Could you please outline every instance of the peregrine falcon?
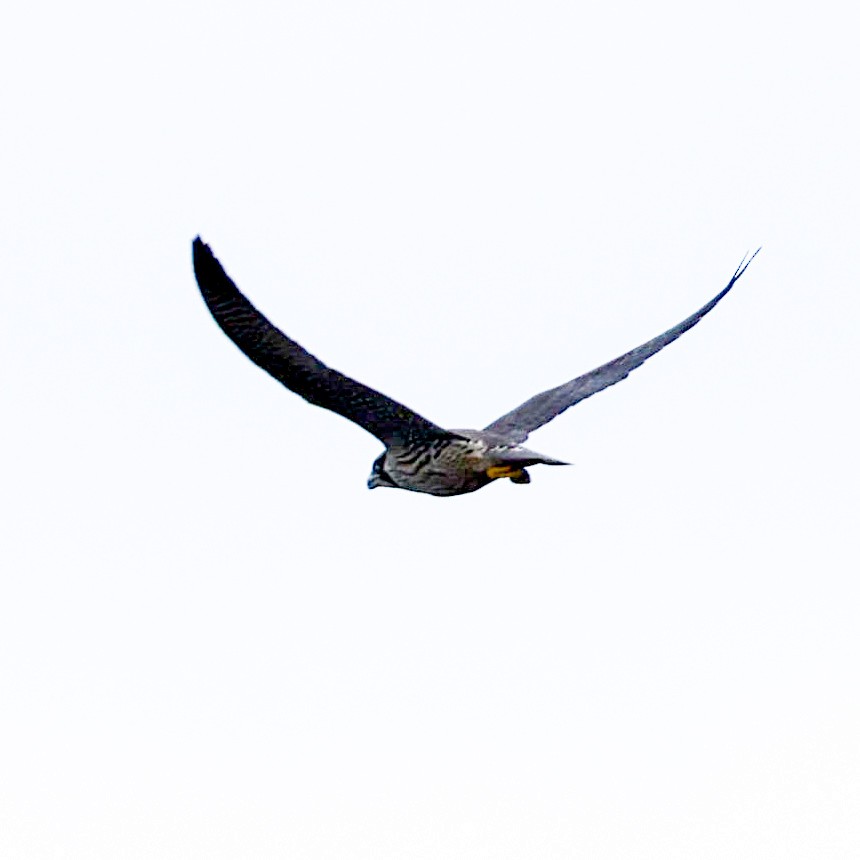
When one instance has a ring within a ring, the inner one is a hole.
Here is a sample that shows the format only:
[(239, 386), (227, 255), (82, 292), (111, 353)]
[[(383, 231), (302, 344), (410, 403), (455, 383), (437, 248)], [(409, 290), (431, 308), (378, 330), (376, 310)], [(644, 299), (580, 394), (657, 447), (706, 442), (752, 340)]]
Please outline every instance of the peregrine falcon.
[(246, 356), (292, 391), (313, 404), (337, 413), (366, 429), (386, 446), (373, 464), (367, 487), (392, 487), (446, 497), (473, 492), (502, 477), (520, 485), (531, 482), (526, 468), (537, 464), (567, 465), (562, 461), (523, 447), (528, 435), (580, 401), (616, 383), (699, 322), (731, 290), (758, 252), (742, 261), (723, 290), (694, 314), (650, 341), (581, 376), (536, 395), (481, 430), (445, 430), (391, 398), (325, 365), (268, 321), (237, 288), (207, 245), (198, 236), (193, 243), (194, 271), (201, 293), (217, 324)]

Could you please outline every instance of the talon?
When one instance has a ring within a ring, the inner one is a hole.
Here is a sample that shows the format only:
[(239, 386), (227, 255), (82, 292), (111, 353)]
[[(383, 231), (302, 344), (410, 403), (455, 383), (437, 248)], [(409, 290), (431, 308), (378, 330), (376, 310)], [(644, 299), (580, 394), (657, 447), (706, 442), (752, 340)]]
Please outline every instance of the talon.
[(523, 470), (514, 466), (506, 465), (498, 466), (489, 467), (486, 471), (487, 476), (492, 479), (504, 478), (519, 479), (523, 474)]

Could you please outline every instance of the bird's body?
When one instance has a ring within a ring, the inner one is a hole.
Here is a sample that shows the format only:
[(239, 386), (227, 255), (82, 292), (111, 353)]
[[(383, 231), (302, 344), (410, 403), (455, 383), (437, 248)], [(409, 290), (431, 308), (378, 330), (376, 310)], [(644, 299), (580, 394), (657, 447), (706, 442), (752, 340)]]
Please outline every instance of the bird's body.
[(442, 496), (458, 495), (473, 492), (501, 477), (506, 477), (517, 483), (529, 483), (530, 479), (526, 467), (537, 464), (567, 465), (562, 461), (542, 455), (486, 431), (470, 430), (452, 430), (453, 438), (440, 438), (415, 442), (409, 445), (392, 445), (375, 462), (369, 485), (402, 488)]
[(328, 367), (274, 326), (242, 295), (210, 250), (198, 237), (193, 244), (194, 271), (203, 296), (218, 325), (252, 361), (311, 403), (341, 414), (370, 432), (385, 444), (385, 451), (376, 459), (367, 485), (371, 488), (383, 486), (443, 496), (471, 493), (502, 477), (521, 484), (530, 483), (527, 467), (538, 464), (565, 466), (564, 462), (522, 447), (528, 435), (574, 404), (623, 379), (635, 368), (696, 324), (727, 294), (756, 254), (738, 267), (726, 287), (700, 310), (657, 337), (594, 370), (533, 397), (481, 430), (445, 430), (381, 393)]

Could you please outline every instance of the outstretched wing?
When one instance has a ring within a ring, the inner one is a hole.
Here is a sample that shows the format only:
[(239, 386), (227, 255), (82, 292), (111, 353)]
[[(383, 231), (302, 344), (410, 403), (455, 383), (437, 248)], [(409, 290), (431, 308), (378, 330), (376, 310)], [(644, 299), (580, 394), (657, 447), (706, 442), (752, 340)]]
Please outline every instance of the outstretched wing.
[(226, 273), (208, 246), (198, 236), (193, 243), (193, 259), (195, 275), (205, 302), (219, 326), (246, 356), (288, 388), (313, 404), (337, 413), (361, 426), (387, 445), (402, 444), (428, 438), (449, 437), (453, 435), (397, 402), (325, 365), (273, 325), (246, 299)]
[(731, 289), (757, 254), (758, 250), (748, 259), (744, 259), (738, 267), (727, 285), (717, 296), (688, 318), (657, 337), (621, 356), (585, 374), (559, 386), (536, 395), (485, 428), (520, 443), (526, 440), (528, 435), (580, 401), (626, 378), (628, 374), (691, 328), (710, 312)]

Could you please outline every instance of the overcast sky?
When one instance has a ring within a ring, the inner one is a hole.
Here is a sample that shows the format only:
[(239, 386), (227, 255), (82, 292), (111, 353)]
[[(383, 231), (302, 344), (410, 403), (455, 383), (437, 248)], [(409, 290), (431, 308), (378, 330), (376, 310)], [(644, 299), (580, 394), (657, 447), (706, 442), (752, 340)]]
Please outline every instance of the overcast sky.
[[(300, 860), (847, 858), (860, 856), (857, 389), (860, 56), (847, 4), (689, 3), (324, 2), (115, 4), (17, 3), (0, 29), (0, 249), (4, 304), (0, 327), (4, 449), (0, 594), (0, 854), (5, 860), (293, 858)], [(501, 481), (473, 495), (446, 499), (365, 487), (379, 443), (361, 429), (290, 394), (244, 358), (208, 317), (191, 273), (190, 241), (199, 232), (259, 309), (318, 356), (447, 427), (481, 427), (538, 391), (590, 369), (674, 325), (721, 290), (746, 251), (764, 248), (733, 292), (698, 326), (623, 382), (573, 409), (531, 437), (532, 446), (575, 466), (533, 469), (529, 487)]]

